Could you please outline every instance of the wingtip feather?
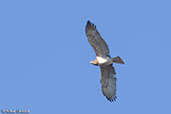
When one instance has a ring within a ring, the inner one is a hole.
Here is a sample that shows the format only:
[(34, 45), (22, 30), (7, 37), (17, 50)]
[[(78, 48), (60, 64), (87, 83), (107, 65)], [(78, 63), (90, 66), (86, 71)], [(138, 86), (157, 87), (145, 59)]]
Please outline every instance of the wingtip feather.
[(89, 20), (87, 22), (87, 28), (88, 26), (96, 28), (96, 25)]
[(116, 101), (117, 97), (116, 95), (115, 97), (111, 98), (106, 97), (108, 101), (109, 100), (111, 102), (112, 102)]

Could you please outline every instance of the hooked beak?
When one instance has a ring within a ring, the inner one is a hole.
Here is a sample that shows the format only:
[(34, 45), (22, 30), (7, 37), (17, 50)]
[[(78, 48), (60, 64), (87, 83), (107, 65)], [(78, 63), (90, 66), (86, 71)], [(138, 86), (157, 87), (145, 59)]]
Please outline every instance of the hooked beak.
[(91, 64), (93, 64), (93, 61), (90, 61)]

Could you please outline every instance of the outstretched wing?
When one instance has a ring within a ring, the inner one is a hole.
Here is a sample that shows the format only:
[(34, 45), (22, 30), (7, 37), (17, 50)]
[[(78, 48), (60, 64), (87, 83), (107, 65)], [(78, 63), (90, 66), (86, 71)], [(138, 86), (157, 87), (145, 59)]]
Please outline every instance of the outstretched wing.
[(106, 96), (107, 99), (111, 102), (114, 100), (116, 100), (116, 79), (115, 75), (116, 73), (112, 64), (107, 66), (102, 65), (100, 66), (101, 72), (101, 84), (103, 95)]
[(96, 26), (89, 21), (87, 21), (86, 30), (86, 34), (89, 42), (94, 49), (95, 50), (96, 56), (104, 56), (109, 55), (109, 51), (108, 47), (106, 43), (103, 39), (98, 31), (97, 32)]

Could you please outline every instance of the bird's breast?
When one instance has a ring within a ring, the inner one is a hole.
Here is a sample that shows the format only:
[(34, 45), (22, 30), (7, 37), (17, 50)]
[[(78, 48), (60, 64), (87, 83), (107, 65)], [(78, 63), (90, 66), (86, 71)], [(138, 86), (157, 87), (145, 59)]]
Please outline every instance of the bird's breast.
[(108, 60), (108, 59), (103, 57), (97, 56), (96, 58), (99, 63), (102, 64), (106, 63)]

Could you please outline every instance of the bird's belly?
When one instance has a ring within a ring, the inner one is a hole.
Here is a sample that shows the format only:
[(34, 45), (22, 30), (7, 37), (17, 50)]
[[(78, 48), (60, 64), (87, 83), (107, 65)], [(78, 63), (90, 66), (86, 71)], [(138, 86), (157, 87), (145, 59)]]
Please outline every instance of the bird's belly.
[(97, 56), (96, 58), (100, 65), (101, 64), (107, 63), (111, 60), (110, 59), (109, 57), (101, 57)]

